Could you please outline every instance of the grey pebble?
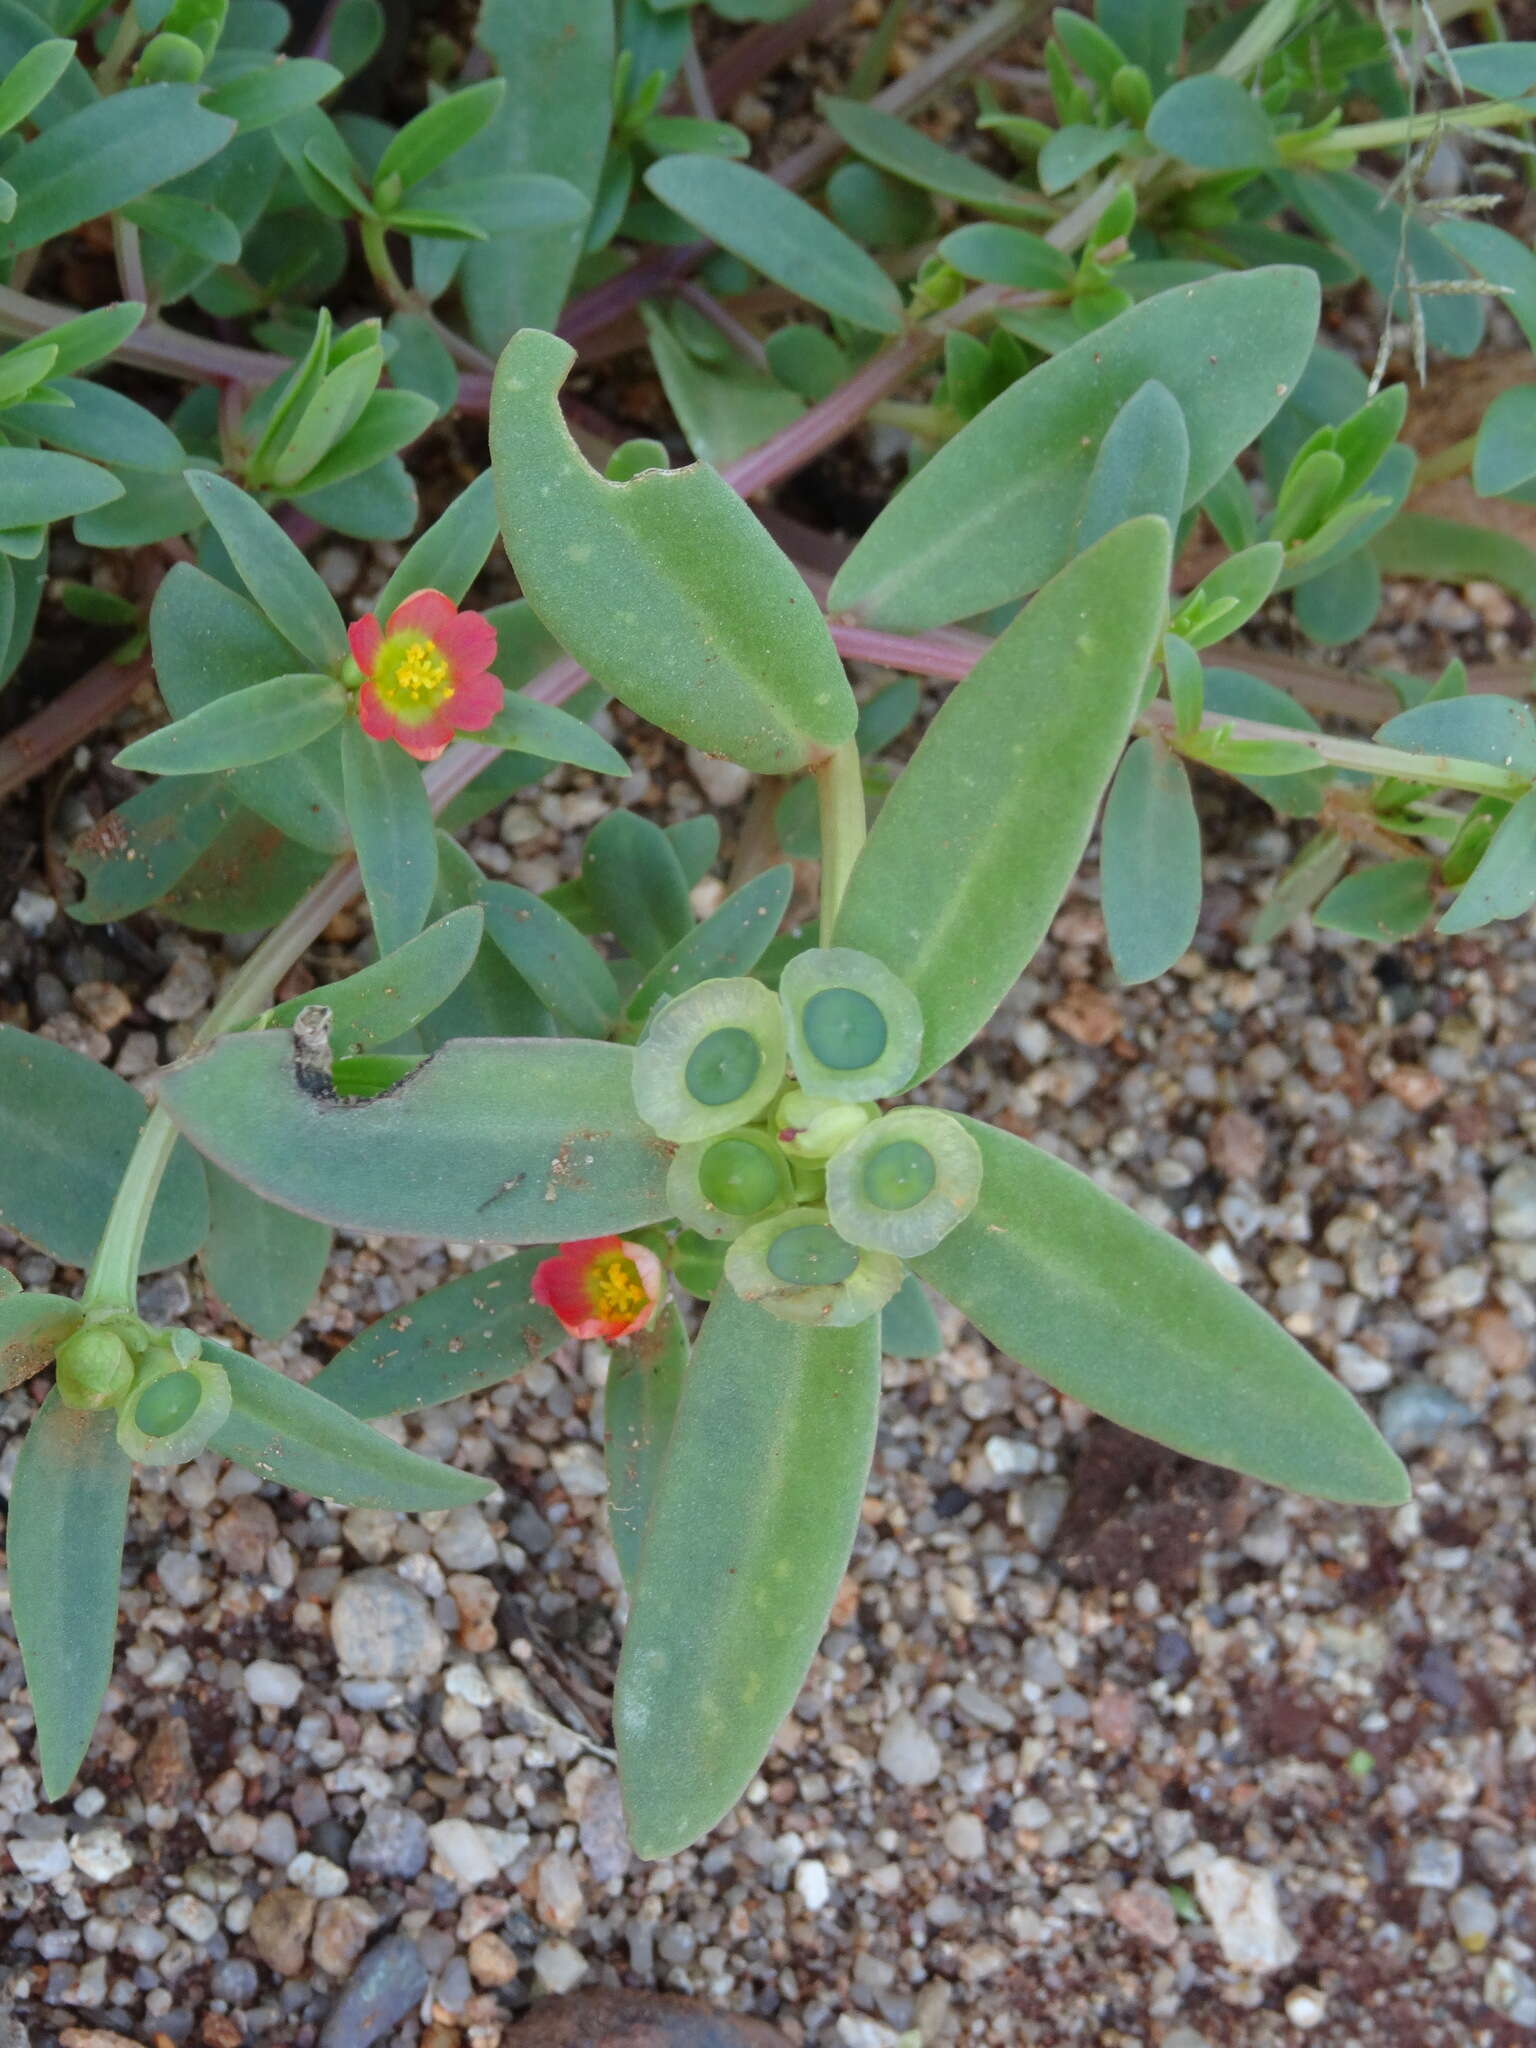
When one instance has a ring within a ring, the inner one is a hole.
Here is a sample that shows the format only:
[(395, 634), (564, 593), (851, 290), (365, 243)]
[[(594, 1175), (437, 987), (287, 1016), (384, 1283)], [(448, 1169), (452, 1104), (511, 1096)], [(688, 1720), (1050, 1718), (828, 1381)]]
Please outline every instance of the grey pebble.
[(929, 1786), (937, 1779), (942, 1768), (942, 1755), (935, 1738), (906, 1711), (892, 1717), (882, 1736), (878, 1756), (881, 1769), (898, 1784), (911, 1789)]
[(414, 1941), (399, 1933), (386, 1937), (367, 1952), (339, 1996), (320, 2033), (320, 2048), (370, 2048), (409, 2015), (424, 1996), (429, 1978)]
[(415, 1878), (425, 1866), (428, 1854), (427, 1822), (411, 1808), (383, 1802), (370, 1809), (351, 1847), (347, 1862), (352, 1872), (381, 1877)]
[(446, 1641), (426, 1596), (388, 1570), (370, 1567), (345, 1578), (337, 1589), (330, 1615), (331, 1634), (343, 1673), (366, 1679), (400, 1680), (435, 1673), (443, 1663)]
[(1378, 1419), (1383, 1434), (1391, 1447), (1402, 1455), (1430, 1447), (1446, 1429), (1463, 1425), (1473, 1420), (1471, 1409), (1444, 1389), (1425, 1379), (1410, 1379), (1393, 1388), (1382, 1401)]
[(1501, 1239), (1521, 1241), (1536, 1238), (1536, 1159), (1525, 1155), (1506, 1166), (1493, 1182), (1490, 1195), (1490, 1219), (1494, 1234)]
[(1406, 1883), (1413, 1888), (1454, 1891), (1460, 1883), (1462, 1872), (1462, 1852), (1458, 1844), (1444, 1838), (1426, 1837), (1414, 1842), (1410, 1849), (1405, 1876)]

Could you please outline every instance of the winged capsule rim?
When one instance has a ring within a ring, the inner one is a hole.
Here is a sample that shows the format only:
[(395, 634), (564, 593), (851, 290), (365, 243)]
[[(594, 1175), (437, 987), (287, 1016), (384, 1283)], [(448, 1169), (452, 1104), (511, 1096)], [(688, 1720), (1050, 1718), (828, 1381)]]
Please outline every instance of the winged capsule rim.
[[(633, 1093), (638, 1114), (659, 1136), (676, 1143), (700, 1141), (753, 1122), (782, 1089), (787, 1045), (782, 1010), (777, 998), (759, 982), (749, 977), (728, 977), (702, 981), (653, 1012), (633, 1053)], [(714, 1030), (744, 1029), (756, 1040), (763, 1058), (750, 1086), (728, 1102), (712, 1105), (699, 1102), (687, 1089), (685, 1076), (688, 1061)]]
[[(809, 1095), (849, 1102), (864, 1102), (899, 1093), (914, 1079), (921, 1055), (924, 1025), (917, 997), (884, 962), (850, 947), (817, 947), (795, 955), (781, 970), (779, 988), (791, 1063), (799, 1086)], [(820, 1059), (807, 1041), (804, 1025), (805, 1010), (816, 996), (834, 988), (846, 988), (874, 1002), (886, 1026), (886, 1042), (879, 1055), (860, 1069), (837, 1068)]]
[[(976, 1141), (953, 1116), (942, 1110), (916, 1105), (888, 1111), (832, 1156), (827, 1169), (827, 1207), (839, 1234), (866, 1248), (891, 1252), (901, 1258), (914, 1258), (934, 1249), (976, 1206), (982, 1183), (983, 1159)], [(923, 1146), (936, 1165), (932, 1189), (906, 1209), (884, 1208), (866, 1198), (862, 1175), (882, 1150), (909, 1139)]]
[(857, 1256), (857, 1265), (848, 1278), (829, 1285), (796, 1286), (780, 1279), (768, 1265), (768, 1251), (785, 1231), (815, 1224), (833, 1228), (826, 1208), (802, 1206), (788, 1209), (748, 1229), (732, 1243), (725, 1260), (725, 1278), (739, 1297), (786, 1321), (817, 1327), (849, 1328), (877, 1314), (898, 1290), (905, 1273), (901, 1261), (888, 1253), (848, 1243)]
[[(216, 1361), (200, 1357), (184, 1359), (167, 1344), (156, 1346), (146, 1357), (135, 1380), (122, 1399), (118, 1409), (117, 1440), (121, 1449), (138, 1464), (163, 1467), (182, 1464), (197, 1456), (228, 1419), (234, 1401), (228, 1374)], [(158, 1437), (143, 1430), (135, 1419), (138, 1404), (154, 1383), (183, 1372), (197, 1379), (201, 1390), (198, 1404), (183, 1426)]]

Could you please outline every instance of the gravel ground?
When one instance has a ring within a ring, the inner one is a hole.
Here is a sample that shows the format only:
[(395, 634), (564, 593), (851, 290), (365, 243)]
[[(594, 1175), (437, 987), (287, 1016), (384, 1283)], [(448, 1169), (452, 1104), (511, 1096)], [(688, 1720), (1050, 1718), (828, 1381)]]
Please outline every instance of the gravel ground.
[[(1305, 930), (1255, 951), (1239, 935), (1293, 842), (1255, 803), (1208, 786), (1206, 911), (1197, 947), (1160, 984), (1123, 992), (1109, 974), (1090, 863), (1030, 974), (936, 1098), (1028, 1133), (1087, 1169), (1253, 1291), (1365, 1398), (1415, 1468), (1415, 1503), (1389, 1516), (1297, 1502), (1163, 1453), (1085, 1415), (953, 1322), (942, 1361), (888, 1364), (884, 1428), (855, 1558), (806, 1691), (743, 1805), (700, 1849), (656, 1867), (629, 1858), (607, 1741), (623, 1596), (602, 1519), (602, 1348), (576, 1345), (497, 1391), (410, 1420), (404, 1438), (494, 1479), (490, 1503), (444, 1517), (330, 1511), (209, 1460), (142, 1479), (129, 1532), (119, 1674), (78, 1795), (58, 1811), (42, 1807), (18, 1659), (0, 1636), (0, 1827), (8, 1998), (33, 2044), (495, 2044), (538, 1993), (606, 1982), (670, 1987), (773, 2018), (789, 2041), (866, 2048), (969, 2042), (1268, 2048), (1275, 2043), (1502, 2045), (1536, 2038), (1536, 1701), (1524, 1643), (1536, 1606), (1531, 1525), (1536, 1244), (1536, 947), (1526, 930), (1378, 951)], [(135, 1074), (183, 1043), (226, 965), (218, 943), (156, 932), (152, 974), (58, 915), (32, 873), (0, 930), (0, 1012)], [(262, 1357), (306, 1377), (357, 1329), (464, 1266), (463, 1247), (364, 1239), (341, 1243), (310, 1320)], [(569, 771), (476, 830), (481, 863), (537, 888), (565, 873), (604, 796)], [(634, 803), (674, 817), (703, 804), (680, 758), (618, 715)], [(147, 1282), (148, 1311), (232, 1334), (195, 1273)], [(29, 1285), (69, 1284), (47, 1258), (0, 1238), (0, 1252)], [(34, 1394), (0, 1403), (0, 1493)], [(348, 914), (311, 962), (328, 975), (362, 929)]]

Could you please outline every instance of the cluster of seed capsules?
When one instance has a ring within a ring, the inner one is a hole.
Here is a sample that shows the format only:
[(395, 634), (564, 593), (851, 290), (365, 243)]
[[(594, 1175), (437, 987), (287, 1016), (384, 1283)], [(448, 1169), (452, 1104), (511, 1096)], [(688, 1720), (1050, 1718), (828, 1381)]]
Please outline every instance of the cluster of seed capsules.
[(783, 970), (777, 995), (750, 977), (699, 983), (654, 1013), (634, 1055), (634, 1092), (639, 1115), (676, 1147), (667, 1189), (677, 1220), (706, 1238), (729, 1241), (723, 1272), (735, 1293), (786, 1320), (825, 1327), (849, 1327), (877, 1313), (901, 1287), (904, 1259), (931, 1251), (975, 1207), (981, 1184), (981, 1151), (963, 1124), (943, 1111), (915, 1106), (880, 1112), (879, 1099), (901, 1093), (918, 1071), (924, 1024), (915, 996), (882, 962), (854, 949), (833, 947), (797, 954)]
[(70, 1407), (88, 1410), (116, 1409), (118, 1445), (136, 1462), (147, 1465), (176, 1465), (197, 1456), (231, 1414), (232, 1394), (227, 1374), (217, 1362), (200, 1357), (198, 1337), (190, 1331), (152, 1329), (119, 1309), (89, 1311), (85, 1322), (61, 1347), (56, 1358), (56, 1383), (60, 1399)]

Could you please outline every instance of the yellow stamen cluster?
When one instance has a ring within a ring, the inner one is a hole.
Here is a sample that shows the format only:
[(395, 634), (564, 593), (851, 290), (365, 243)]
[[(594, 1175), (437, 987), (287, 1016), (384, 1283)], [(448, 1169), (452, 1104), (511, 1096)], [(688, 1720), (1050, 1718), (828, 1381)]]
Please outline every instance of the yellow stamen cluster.
[(593, 1273), (591, 1291), (594, 1309), (602, 1317), (617, 1319), (634, 1315), (646, 1305), (648, 1297), (634, 1264), (627, 1259), (615, 1258), (607, 1266)]
[(431, 641), (421, 640), (412, 643), (401, 653), (387, 677), (380, 679), (389, 695), (396, 698), (403, 697), (417, 703), (437, 701), (450, 684), (448, 660)]

